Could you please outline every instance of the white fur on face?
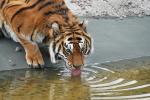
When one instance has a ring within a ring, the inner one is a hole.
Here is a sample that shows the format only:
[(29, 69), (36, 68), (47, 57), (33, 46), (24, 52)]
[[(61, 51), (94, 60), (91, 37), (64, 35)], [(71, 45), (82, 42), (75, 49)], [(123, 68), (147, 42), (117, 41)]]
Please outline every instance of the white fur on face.
[(67, 47), (64, 48), (68, 49), (73, 52), (73, 43), (70, 43), (70, 41), (68, 41), (68, 37), (65, 41), (65, 43)]
[(85, 39), (83, 37), (80, 39), (82, 39), (79, 44), (80, 48), (83, 48), (84, 46)]

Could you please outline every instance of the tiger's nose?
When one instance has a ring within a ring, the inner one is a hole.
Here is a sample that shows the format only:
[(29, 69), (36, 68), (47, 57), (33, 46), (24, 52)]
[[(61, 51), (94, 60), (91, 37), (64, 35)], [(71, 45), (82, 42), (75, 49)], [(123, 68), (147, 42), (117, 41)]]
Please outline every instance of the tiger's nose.
[(74, 69), (75, 68), (79, 68), (85, 64), (73, 64)]
[(78, 68), (84, 65), (84, 58), (82, 54), (80, 53), (75, 53), (74, 57), (73, 55), (72, 63), (73, 67)]

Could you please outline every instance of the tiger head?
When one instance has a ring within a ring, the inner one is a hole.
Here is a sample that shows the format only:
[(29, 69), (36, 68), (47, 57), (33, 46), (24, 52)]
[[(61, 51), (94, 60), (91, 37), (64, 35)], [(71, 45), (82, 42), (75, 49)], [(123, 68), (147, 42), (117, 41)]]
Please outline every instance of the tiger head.
[(54, 63), (56, 62), (57, 58), (58, 57), (59, 57), (65, 61), (67, 67), (72, 70), (73, 69), (80, 69), (84, 64), (86, 55), (89, 55), (92, 50), (92, 40), (90, 36), (87, 32), (86, 27), (87, 21), (83, 21), (82, 23), (73, 25), (71, 26), (62, 26), (56, 23), (53, 23), (52, 26), (54, 39), (50, 42), (49, 50), (51, 58), (51, 62)]

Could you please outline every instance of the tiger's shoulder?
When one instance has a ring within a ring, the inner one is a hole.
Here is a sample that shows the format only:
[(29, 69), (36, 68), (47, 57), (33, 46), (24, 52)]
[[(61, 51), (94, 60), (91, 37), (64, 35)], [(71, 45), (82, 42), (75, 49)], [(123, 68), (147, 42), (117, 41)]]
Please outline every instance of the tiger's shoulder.
[[(55, 22), (56, 22), (61, 26), (66, 25), (71, 26), (77, 24), (78, 24), (78, 19), (71, 11), (67, 6), (65, 2), (65, 0), (2, 0), (0, 4), (1, 4), (2, 9), (1, 10), (2, 17), (1, 19), (7, 23), (16, 34), (25, 34), (25, 36), (31, 37), (31, 38), (36, 36), (37, 35), (32, 33), (41, 33), (45, 35), (49, 34), (49, 25)], [(51, 34), (50, 36), (52, 36)]]

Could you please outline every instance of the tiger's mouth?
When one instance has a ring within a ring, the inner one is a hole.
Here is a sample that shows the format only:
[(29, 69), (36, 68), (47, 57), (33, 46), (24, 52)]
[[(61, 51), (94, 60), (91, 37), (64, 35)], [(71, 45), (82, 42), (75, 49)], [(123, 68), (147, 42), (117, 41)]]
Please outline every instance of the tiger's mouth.
[(80, 48), (79, 43), (75, 42), (73, 44), (73, 48), (71, 51), (70, 49), (68, 55), (64, 55), (63, 53), (57, 53), (55, 56), (56, 60), (64, 60), (66, 64), (67, 70), (68, 68), (71, 72), (71, 75), (74, 76), (80, 76), (81, 75), (81, 71), (84, 65), (85, 55), (83, 51), (81, 50), (84, 50)]

